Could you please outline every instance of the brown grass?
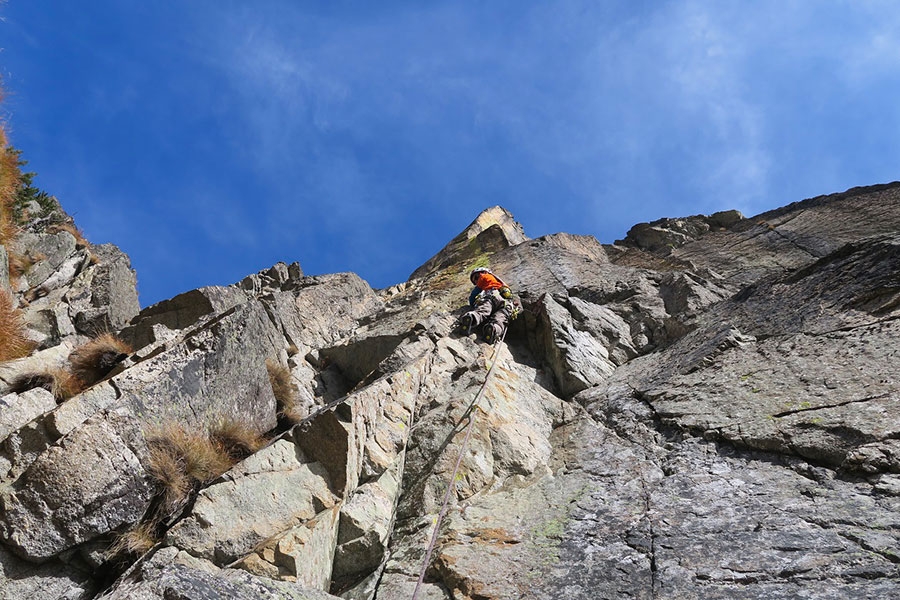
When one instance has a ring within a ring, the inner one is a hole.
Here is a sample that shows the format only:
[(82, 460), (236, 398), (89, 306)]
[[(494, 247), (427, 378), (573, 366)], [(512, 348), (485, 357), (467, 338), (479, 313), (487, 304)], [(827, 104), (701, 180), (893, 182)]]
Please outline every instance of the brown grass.
[(215, 443), (221, 446), (232, 460), (236, 462), (244, 459), (261, 449), (268, 442), (267, 438), (248, 425), (231, 418), (223, 418), (211, 427), (209, 437)]
[(187, 498), (193, 486), (192, 482), (185, 472), (185, 461), (175, 448), (166, 443), (151, 441), (149, 447), (148, 472), (156, 483), (162, 496), (162, 500), (166, 514)]
[(83, 391), (85, 384), (66, 370), (57, 368), (38, 372), (22, 374), (13, 379), (10, 385), (10, 391), (20, 393), (40, 387), (52, 393), (59, 404)]
[(180, 506), (198, 486), (208, 484), (224, 473), (238, 462), (262, 448), (268, 441), (264, 436), (249, 427), (230, 418), (222, 418), (207, 432), (188, 429), (180, 423), (170, 421), (158, 426), (145, 428), (145, 435), (149, 448), (147, 471), (156, 484), (161, 501), (161, 515), (170, 514)]
[(40, 253), (33, 253), (29, 252), (25, 254), (21, 254), (9, 252), (8, 264), (9, 266), (10, 280), (13, 282), (17, 281), (21, 276), (25, 274), (38, 262), (45, 259), (47, 257)]
[(12, 241), (17, 237), (20, 232), (20, 230), (13, 220), (11, 208), (4, 206), (0, 206), (0, 245), (7, 247), (8, 254), (11, 254), (9, 246), (11, 241)]
[(77, 248), (84, 248), (89, 246), (89, 243), (84, 236), (83, 232), (72, 223), (64, 222), (54, 223), (47, 228), (47, 233), (58, 233), (64, 231), (70, 233), (75, 239)]
[(266, 366), (273, 393), (277, 402), (279, 413), (284, 419), (293, 424), (299, 423), (304, 416), (300, 405), (298, 391), (292, 380), (290, 370), (273, 359), (266, 360)]
[(14, 220), (13, 207), (17, 190), (21, 179), (21, 174), (18, 164), (18, 157), (8, 150), (9, 145), (4, 127), (0, 123), (0, 244), (5, 246), (17, 236), (18, 230)]
[[(177, 423), (170, 422), (148, 433), (148, 445), (163, 449), (172, 455), (167, 458), (163, 455), (163, 450), (160, 450), (160, 465), (168, 469), (173, 469), (177, 466), (182, 474), (190, 480), (205, 484), (210, 482), (229, 469), (235, 462), (221, 444), (213, 440), (206, 432), (192, 431)], [(151, 465), (151, 474), (162, 484), (170, 480), (178, 483), (178, 478), (173, 472), (157, 470), (162, 477), (156, 477), (155, 470)]]
[(109, 549), (106, 554), (111, 557), (123, 554), (139, 555), (143, 555), (151, 549), (160, 541), (157, 537), (157, 525), (154, 521), (137, 525), (133, 528), (119, 536)]
[(36, 346), (26, 335), (26, 329), (23, 317), (21, 313), (14, 304), (11, 295), (5, 290), (0, 287), (0, 362), (11, 360), (28, 356)]
[(130, 346), (109, 333), (104, 333), (80, 346), (70, 354), (69, 359), (72, 374), (85, 383), (86, 386), (90, 386), (102, 380), (114, 367), (132, 352)]

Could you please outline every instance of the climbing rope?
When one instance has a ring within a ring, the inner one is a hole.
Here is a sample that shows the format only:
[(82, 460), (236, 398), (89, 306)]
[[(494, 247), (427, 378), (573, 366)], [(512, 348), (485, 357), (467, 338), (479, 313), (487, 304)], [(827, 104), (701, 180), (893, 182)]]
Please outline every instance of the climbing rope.
[(460, 419), (468, 418), (468, 424), (465, 430), (465, 436), (461, 445), (457, 459), (443, 498), (442, 506), (435, 520), (433, 532), (428, 546), (423, 564), (413, 595), (411, 600), (417, 600), (420, 588), (423, 582), (439, 533), (441, 523), (448, 510), (451, 491), (456, 489), (455, 483), (457, 474), (467, 447), (475, 421), (473, 412), (486, 389), (495, 365), (497, 355), (505, 339), (506, 328), (495, 344), (490, 366), (485, 377), (484, 381), (475, 397), (466, 409)]

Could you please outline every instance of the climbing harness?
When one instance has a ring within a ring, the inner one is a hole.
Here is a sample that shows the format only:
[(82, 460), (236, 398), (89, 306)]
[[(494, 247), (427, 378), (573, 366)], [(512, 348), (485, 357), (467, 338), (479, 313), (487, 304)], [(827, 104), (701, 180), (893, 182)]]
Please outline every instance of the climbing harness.
[(457, 459), (443, 498), (442, 506), (434, 522), (434, 529), (428, 546), (423, 564), (413, 595), (411, 600), (417, 600), (421, 584), (422, 584), (439, 534), (441, 522), (448, 510), (451, 490), (455, 490), (456, 477), (467, 447), (475, 421), (473, 412), (478, 402), (485, 392), (496, 362), (496, 358), (503, 343), (506, 332), (505, 327), (494, 346), (494, 352), (485, 379), (475, 397), (460, 417), (460, 423), (464, 419), (469, 419), (465, 431), (465, 436), (461, 445)]

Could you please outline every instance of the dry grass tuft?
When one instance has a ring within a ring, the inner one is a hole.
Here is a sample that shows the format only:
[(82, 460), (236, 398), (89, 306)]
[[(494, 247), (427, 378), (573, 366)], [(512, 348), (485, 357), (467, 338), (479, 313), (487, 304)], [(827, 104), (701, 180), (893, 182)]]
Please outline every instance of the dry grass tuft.
[(180, 423), (168, 422), (158, 426), (145, 429), (145, 435), (149, 448), (147, 471), (156, 483), (160, 497), (163, 514), (170, 514), (177, 509), (197, 487), (212, 482), (239, 461), (261, 449), (268, 442), (265, 437), (247, 426), (232, 419), (223, 418), (212, 427), (209, 433), (197, 430), (189, 430)]
[(169, 444), (150, 441), (149, 447), (148, 472), (157, 484), (162, 497), (162, 501), (167, 513), (173, 509), (187, 498), (193, 487), (193, 483), (186, 473), (184, 458)]
[(310, 412), (298, 404), (294, 404), (289, 406), (284, 406), (280, 409), (279, 414), (288, 424), (295, 425), (301, 422)]
[(34, 342), (27, 338), (25, 324), (21, 313), (14, 304), (13, 299), (7, 291), (0, 287), (0, 362), (11, 360), (28, 356), (35, 347)]
[(157, 524), (153, 522), (149, 522), (138, 525), (119, 536), (107, 552), (107, 555), (111, 557), (123, 554), (142, 555), (149, 551), (160, 541), (157, 536)]
[(38, 262), (45, 259), (46, 256), (40, 253), (31, 253), (21, 254), (10, 252), (8, 260), (9, 272), (11, 281), (16, 282), (19, 278), (25, 274)]
[(89, 243), (84, 236), (83, 232), (72, 223), (64, 222), (54, 223), (47, 228), (47, 233), (58, 233), (64, 231), (70, 233), (75, 239), (77, 248), (84, 248), (89, 246)]
[(277, 402), (280, 415), (290, 423), (295, 424), (301, 421), (304, 416), (300, 404), (298, 391), (292, 380), (290, 369), (269, 358), (266, 362), (266, 366), (273, 393)]
[[(205, 432), (191, 431), (176, 423), (168, 423), (147, 434), (149, 446), (159, 448), (160, 466), (166, 468), (162, 470), (154, 469), (151, 464), (151, 474), (161, 483), (168, 486), (167, 481), (178, 483), (178, 478), (170, 469), (178, 468), (185, 477), (201, 484), (209, 483), (230, 468), (235, 462), (221, 444), (211, 439)], [(172, 456), (166, 457), (162, 455), (167, 452)], [(157, 476), (153, 471), (158, 471), (161, 476)]]
[(4, 128), (0, 125), (0, 244), (5, 246), (17, 236), (19, 231), (15, 223), (13, 212), (13, 206), (15, 201), (16, 193), (21, 181), (21, 173), (18, 163), (18, 156), (10, 150)]
[(212, 426), (209, 435), (211, 440), (222, 447), (231, 459), (236, 462), (244, 459), (261, 449), (268, 441), (266, 437), (245, 423), (237, 421), (232, 418), (224, 418)]
[(85, 384), (66, 370), (57, 368), (39, 372), (27, 373), (18, 376), (10, 382), (10, 391), (20, 393), (37, 388), (42, 388), (52, 393), (59, 404), (83, 391)]
[(268, 375), (276, 399), (281, 403), (287, 403), (284, 401), (289, 400), (292, 396), (297, 394), (292, 384), (290, 370), (285, 366), (270, 358), (266, 363)]
[(20, 229), (15, 223), (12, 216), (12, 209), (4, 206), (0, 206), (0, 245), (6, 246), (8, 251), (10, 243), (13, 240), (19, 235)]
[(87, 342), (72, 352), (69, 357), (69, 362), (71, 366), (71, 373), (86, 384), (86, 386), (90, 386), (102, 380), (114, 367), (131, 353), (132, 349), (125, 343), (109, 333), (105, 333)]

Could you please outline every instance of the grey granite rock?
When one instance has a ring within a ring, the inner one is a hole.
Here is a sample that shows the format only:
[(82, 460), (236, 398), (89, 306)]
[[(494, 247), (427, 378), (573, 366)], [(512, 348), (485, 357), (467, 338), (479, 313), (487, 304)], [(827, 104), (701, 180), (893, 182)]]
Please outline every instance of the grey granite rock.
[(130, 324), (122, 329), (119, 335), (137, 350), (157, 340), (153, 328), (160, 325), (169, 330), (183, 330), (195, 325), (201, 318), (224, 312), (249, 300), (247, 293), (231, 287), (219, 287), (211, 286), (189, 291), (178, 295), (171, 299), (162, 301), (141, 311), (133, 317)]
[[(212, 483), (194, 485), (179, 511), (154, 524), (163, 541), (119, 576), (103, 598), (344, 598), (351, 600), (409, 598), (424, 567), (423, 599), (594, 598), (887, 598), (899, 593), (900, 428), (895, 407), (900, 394), (894, 373), (900, 328), (900, 183), (815, 198), (747, 219), (735, 211), (642, 224), (618, 245), (604, 246), (591, 237), (558, 234), (530, 240), (504, 209), (489, 209), (403, 283), (377, 292), (353, 273), (305, 277), (297, 265), (278, 264), (227, 288), (205, 288), (144, 311), (127, 329), (141, 347), (106, 381), (51, 410), (13, 416), (0, 452), (5, 509), (0, 522), (10, 568), (23, 569), (21, 558), (66, 566), (46, 589), (98, 589), (99, 582), (78, 579), (102, 563), (101, 543), (155, 514), (137, 428), (109, 422), (109, 414), (133, 414), (141, 425), (172, 418), (202, 432), (214, 416), (228, 415), (276, 438)], [(498, 349), (452, 328), (471, 288), (467, 272), (475, 266), (489, 266), (512, 287), (524, 310)], [(52, 344), (67, 337), (59, 306), (75, 328), (74, 306), (85, 306), (97, 274), (91, 265), (32, 303), (35, 324)], [(265, 364), (286, 364), (306, 416), (293, 430), (279, 418)], [(97, 509), (96, 499), (117, 489), (130, 464), (134, 502)], [(101, 448), (110, 468), (98, 468), (90, 485), (77, 457)], [(446, 491), (450, 502), (429, 561), (424, 557)], [(18, 590), (39, 590), (41, 573), (23, 575)], [(81, 512), (60, 498), (84, 498)]]
[(6, 550), (0, 547), (0, 598), (11, 600), (30, 598), (39, 598), (49, 600), (87, 600), (95, 596), (97, 589), (90, 572), (78, 569), (56, 562), (37, 565), (24, 561)]
[(336, 597), (322, 591), (308, 588), (296, 583), (282, 582), (263, 577), (255, 576), (245, 571), (232, 569), (219, 569), (210, 564), (187, 557), (172, 547), (158, 552), (129, 577), (117, 583), (113, 589), (99, 597), (103, 600), (320, 600), (335, 600)]
[(281, 439), (240, 464), (218, 481), (202, 491), (189, 516), (170, 530), (166, 542), (195, 556), (225, 566), (251, 553), (260, 543), (310, 520), (324, 510), (334, 506), (336, 500), (330, 490), (327, 475), (320, 464), (309, 462), (292, 442)]
[(236, 306), (187, 328), (180, 336), (154, 346), (145, 354), (139, 353), (135, 363), (112, 380), (123, 403), (129, 405), (148, 423), (174, 420), (194, 426), (207, 426), (218, 418), (229, 417), (249, 423), (261, 433), (273, 429), (276, 421), (276, 403), (266, 370), (265, 361), (282, 353), (285, 344), (281, 333), (270, 319), (265, 307), (255, 299)]
[(9, 268), (8, 251), (4, 245), (0, 244), (0, 289), (6, 290), (8, 292), (10, 291)]
[(56, 408), (56, 400), (50, 392), (42, 388), (37, 388), (18, 394), (13, 393), (0, 397), (0, 442), (4, 441), (10, 434), (26, 425), (34, 419)]
[(89, 296), (85, 295), (81, 302), (72, 301), (70, 311), (74, 323), (79, 331), (85, 334), (92, 335), (109, 331), (119, 331), (137, 315), (140, 309), (138, 300), (136, 276), (127, 255), (111, 244), (102, 244), (91, 247), (91, 252), (97, 264), (90, 269)]
[(42, 453), (0, 498), (3, 510), (0, 516), (0, 536), (5, 544), (22, 557), (33, 562), (42, 562), (77, 545), (109, 532), (124, 524), (137, 521), (149, 504), (151, 491), (139, 458), (146, 454), (140, 428), (133, 415), (124, 410), (107, 412), (90, 420), (83, 426)]
[(65, 231), (57, 233), (34, 233), (24, 232), (17, 237), (14, 243), (15, 249), (19, 254), (28, 255), (37, 259), (26, 273), (27, 280), (29, 287), (33, 289), (39, 287), (71, 257), (76, 253), (76, 241), (73, 235)]

